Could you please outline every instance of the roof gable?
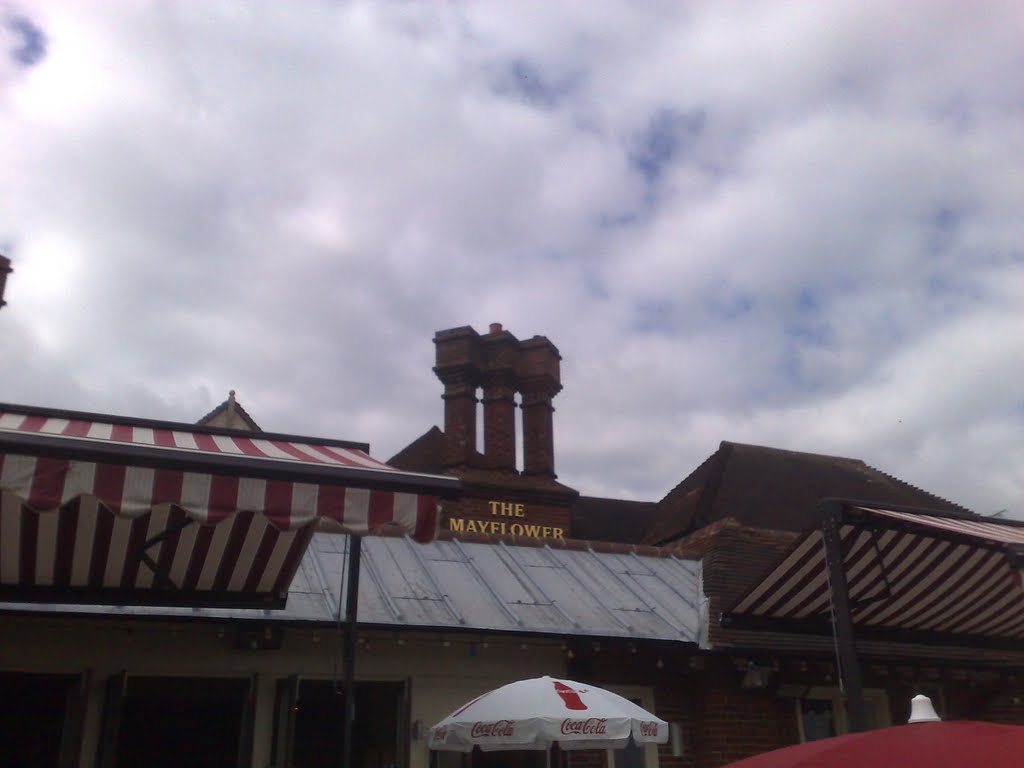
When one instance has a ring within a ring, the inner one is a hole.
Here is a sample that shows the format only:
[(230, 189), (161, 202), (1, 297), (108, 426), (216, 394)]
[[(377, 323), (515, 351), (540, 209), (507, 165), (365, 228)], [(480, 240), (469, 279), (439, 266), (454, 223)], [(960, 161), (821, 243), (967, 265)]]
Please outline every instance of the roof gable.
[(235, 391), (231, 390), (227, 399), (197, 421), (197, 425), (203, 426), (218, 427), (247, 431), (262, 432), (262, 430), (242, 406), (235, 398)]
[(444, 473), (445, 469), (443, 464), (444, 448), (444, 433), (435, 425), (388, 460), (388, 465), (407, 471), (428, 472), (438, 474)]

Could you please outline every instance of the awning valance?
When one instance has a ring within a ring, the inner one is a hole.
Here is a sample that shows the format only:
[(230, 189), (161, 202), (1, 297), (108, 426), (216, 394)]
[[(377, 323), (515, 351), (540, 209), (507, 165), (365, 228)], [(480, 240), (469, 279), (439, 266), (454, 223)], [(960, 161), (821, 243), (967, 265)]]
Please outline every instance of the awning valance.
[(361, 536), (385, 526), (397, 526), (421, 541), (431, 540), (437, 527), (437, 497), (454, 494), (459, 483), (451, 478), (400, 472), (370, 457), (362, 444), (261, 433), (251, 433), (170, 423), (0, 405), (0, 589), (5, 599), (39, 599), (42, 593), (58, 591), (84, 599), (177, 602), (281, 603), (315, 524)]
[[(857, 506), (850, 509), (839, 527), (843, 568), (847, 584), (851, 619), (858, 635), (931, 642), (953, 641), (1000, 645), (1024, 639), (1024, 606), (1019, 549), (1024, 547), (1024, 525), (1016, 522), (981, 518), (976, 516), (918, 512)], [(733, 627), (831, 632), (832, 605), (822, 530), (808, 531), (779, 562), (723, 615), (723, 621)]]

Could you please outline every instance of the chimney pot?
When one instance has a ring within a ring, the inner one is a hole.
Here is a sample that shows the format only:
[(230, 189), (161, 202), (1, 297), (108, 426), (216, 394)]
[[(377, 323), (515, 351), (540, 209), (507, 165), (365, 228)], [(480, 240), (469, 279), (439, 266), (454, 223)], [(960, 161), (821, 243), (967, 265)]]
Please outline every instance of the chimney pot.
[(490, 323), (489, 328), (489, 333), (494, 334), (501, 333), (503, 329), (502, 323)]

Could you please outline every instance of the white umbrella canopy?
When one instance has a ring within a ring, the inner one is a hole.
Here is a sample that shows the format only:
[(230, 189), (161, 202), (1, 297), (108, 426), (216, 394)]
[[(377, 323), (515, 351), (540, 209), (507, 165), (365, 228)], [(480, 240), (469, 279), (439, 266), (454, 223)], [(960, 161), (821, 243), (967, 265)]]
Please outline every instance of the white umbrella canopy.
[(627, 746), (631, 737), (636, 744), (665, 743), (668, 739), (668, 724), (622, 696), (592, 685), (545, 676), (511, 683), (484, 694), (462, 706), (431, 728), (429, 742), (430, 749), (469, 752), (477, 745), (484, 751), (505, 750), (545, 750), (556, 742), (562, 750), (621, 748)]

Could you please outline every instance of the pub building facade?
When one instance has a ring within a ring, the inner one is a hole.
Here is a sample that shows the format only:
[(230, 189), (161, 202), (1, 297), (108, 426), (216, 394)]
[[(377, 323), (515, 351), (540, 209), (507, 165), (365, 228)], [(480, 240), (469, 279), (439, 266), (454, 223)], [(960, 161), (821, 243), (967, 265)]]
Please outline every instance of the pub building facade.
[[(673, 742), (655, 751), (658, 765), (712, 767), (781, 746), (851, 731), (846, 695), (853, 664), (838, 657), (830, 621), (781, 622), (747, 623), (728, 615), (807, 534), (820, 528), (819, 503), (824, 498), (841, 497), (880, 507), (933, 512), (930, 522), (962, 521), (968, 527), (985, 518), (855, 459), (726, 442), (659, 500), (649, 502), (588, 497), (557, 482), (553, 435), (554, 397), (562, 390), (558, 349), (544, 336), (521, 341), (497, 323), (484, 335), (464, 326), (435, 333), (436, 374), (444, 386), (444, 429), (432, 428), (390, 460), (403, 470), (447, 473), (461, 478), (465, 494), (442, 515), (442, 536), (487, 542), (525, 543), (523, 523), (550, 527), (554, 536), (538, 544), (652, 548), (701, 565), (702, 635), (700, 645), (647, 646), (568, 637), (564, 673), (572, 679), (642, 691), (658, 715), (672, 724)], [(1024, 638), (967, 621), (932, 632), (922, 621), (894, 610), (910, 598), (894, 594), (889, 601), (873, 596), (882, 617), (858, 629), (857, 661), (867, 728), (906, 722), (911, 696), (927, 692), (944, 717), (1024, 723)], [(940, 532), (915, 520), (900, 531), (863, 521), (856, 523), (872, 546), (853, 547), (853, 553), (874, 552), (887, 561), (870, 566), (881, 580), (934, 571), (943, 560), (973, 563), (978, 551), (1002, 544)], [(974, 585), (931, 609), (950, 616), (976, 600), (1024, 609), (1013, 553), (1000, 549), (988, 588), (967, 569), (960, 580)], [(919, 579), (905, 588), (920, 603), (924, 587), (940, 596), (946, 587)], [(999, 521), (994, 538), (1014, 539), (1024, 528), (1012, 521)], [(521, 404), (522, 465), (516, 468), (516, 400)], [(805, 578), (826, 582), (824, 571), (810, 563)], [(593, 762), (597, 756), (569, 755), (569, 762)], [(866, 574), (863, 559), (850, 574)], [(748, 599), (751, 614), (763, 606)], [(617, 763), (611, 752), (599, 761)], [(958, 580), (949, 570), (946, 586)]]
[[(816, 504), (825, 496), (844, 496), (885, 506), (920, 507), (972, 521), (971, 513), (852, 459), (726, 443), (658, 501), (589, 498), (559, 482), (555, 471), (554, 398), (561, 391), (560, 351), (544, 336), (521, 341), (495, 323), (485, 335), (465, 327), (437, 332), (435, 371), (443, 387), (444, 428), (433, 427), (387, 462), (404, 476), (457, 479), (460, 491), (442, 499), (436, 540), (420, 544), (392, 529), (365, 538), (359, 588), (353, 763), (360, 768), (517, 768), (544, 764), (545, 756), (531, 753), (429, 753), (425, 730), (462, 702), (511, 680), (548, 674), (606, 686), (627, 695), (672, 724), (669, 744), (614, 753), (586, 751), (557, 756), (567, 766), (710, 768), (769, 749), (850, 729), (841, 683), (851, 671), (836, 655), (834, 639), (812, 623), (744, 624), (745, 611), (771, 620), (778, 598), (753, 594), (764, 574), (778, 568), (817, 524)], [(0, 628), (0, 743), (8, 764), (35, 766), (337, 766), (345, 688), (340, 677), (349, 537), (318, 522), (286, 586), (287, 600), (262, 606), (205, 599), (171, 605), (119, 590), (116, 600), (74, 601), (35, 589), (19, 598), (26, 565), (12, 581), (4, 570)], [(872, 726), (903, 722), (914, 693), (929, 692), (943, 717), (1022, 722), (1024, 656), (1007, 636), (974, 632), (978, 622), (961, 624), (962, 634), (913, 633), (908, 616), (886, 636), (855, 623), (857, 670)], [(232, 395), (198, 425), (163, 425), (181, 432), (243, 442), (265, 435)], [(211, 574), (239, 548), (210, 546)], [(906, 531), (880, 530), (879, 557)], [(972, 558), (970, 541), (950, 542), (960, 560)], [(153, 425), (128, 418), (121, 423), (144, 432)], [(31, 517), (5, 487), (5, 502)], [(851, 564), (851, 590), (865, 568)], [(924, 555), (904, 570), (927, 568)], [(41, 543), (49, 524), (35, 526)]]

